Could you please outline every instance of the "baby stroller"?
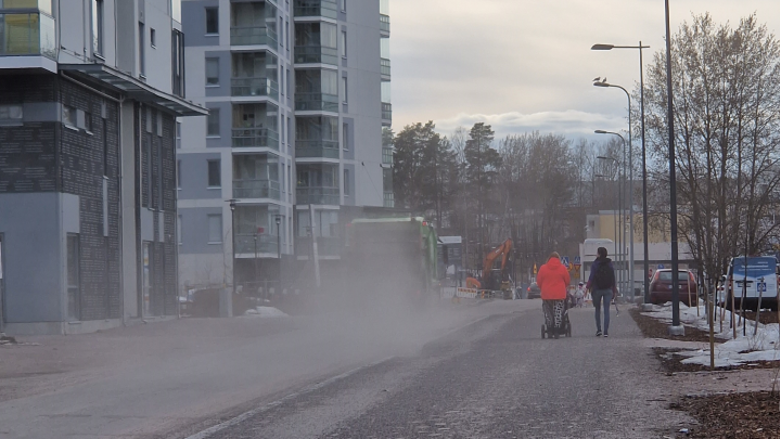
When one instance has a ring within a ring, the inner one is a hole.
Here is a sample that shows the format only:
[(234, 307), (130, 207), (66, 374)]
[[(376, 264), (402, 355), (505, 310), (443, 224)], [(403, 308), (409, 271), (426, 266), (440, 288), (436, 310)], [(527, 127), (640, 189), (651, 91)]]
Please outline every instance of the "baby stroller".
[(563, 310), (562, 311), (560, 327), (559, 328), (549, 327), (545, 322), (541, 326), (541, 339), (550, 338), (559, 338), (560, 334), (566, 337), (571, 337), (571, 325), (567, 310), (574, 307), (576, 303), (576, 299), (573, 300), (571, 296), (567, 294), (567, 298), (562, 301)]

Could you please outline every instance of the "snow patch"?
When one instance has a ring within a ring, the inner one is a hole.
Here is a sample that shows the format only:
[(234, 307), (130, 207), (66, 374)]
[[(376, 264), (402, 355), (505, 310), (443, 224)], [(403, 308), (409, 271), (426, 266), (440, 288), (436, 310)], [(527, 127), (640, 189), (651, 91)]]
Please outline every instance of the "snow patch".
[(283, 312), (276, 308), (272, 307), (259, 306), (254, 309), (250, 309), (246, 311), (244, 315), (247, 316), (267, 318), (289, 317), (289, 315)]

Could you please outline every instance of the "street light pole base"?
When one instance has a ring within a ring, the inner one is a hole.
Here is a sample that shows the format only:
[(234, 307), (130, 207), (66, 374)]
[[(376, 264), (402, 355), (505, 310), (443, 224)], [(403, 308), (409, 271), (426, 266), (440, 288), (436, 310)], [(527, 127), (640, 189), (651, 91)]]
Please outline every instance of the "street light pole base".
[(668, 329), (668, 334), (671, 336), (684, 336), (685, 334), (684, 326), (682, 325), (677, 326), (671, 325)]
[(653, 305), (650, 303), (643, 303), (642, 302), (641, 307), (642, 312), (649, 312), (653, 311)]

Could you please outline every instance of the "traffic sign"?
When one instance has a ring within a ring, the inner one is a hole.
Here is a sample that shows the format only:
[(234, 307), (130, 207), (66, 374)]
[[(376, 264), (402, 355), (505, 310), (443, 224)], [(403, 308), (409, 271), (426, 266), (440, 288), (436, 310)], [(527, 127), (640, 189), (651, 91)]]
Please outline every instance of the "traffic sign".
[(565, 256), (561, 258), (561, 262), (563, 265), (568, 267), (569, 265), (569, 257), (567, 256)]
[(581, 263), (581, 258), (578, 256), (577, 255), (574, 259), (574, 264), (576, 265), (580, 265)]

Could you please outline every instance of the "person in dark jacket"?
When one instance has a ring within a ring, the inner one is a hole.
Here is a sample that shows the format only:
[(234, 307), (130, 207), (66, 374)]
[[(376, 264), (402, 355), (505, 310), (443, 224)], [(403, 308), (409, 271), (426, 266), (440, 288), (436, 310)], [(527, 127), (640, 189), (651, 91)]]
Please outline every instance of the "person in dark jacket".
[[(598, 256), (591, 267), (589, 278), (586, 289), (590, 291), (595, 309), (595, 315), (597, 330), (596, 336), (601, 336), (608, 337), (610, 318), (610, 308), (612, 300), (617, 296), (617, 292), (614, 267), (611, 259), (607, 257), (607, 249), (603, 247), (599, 247), (597, 251)], [(602, 332), (601, 310), (602, 302), (603, 301), (604, 320), (603, 333)]]

